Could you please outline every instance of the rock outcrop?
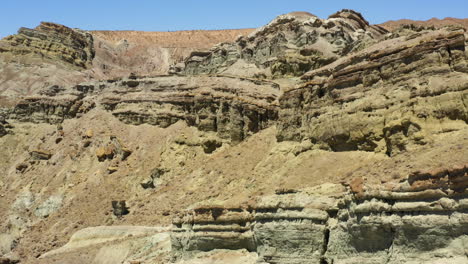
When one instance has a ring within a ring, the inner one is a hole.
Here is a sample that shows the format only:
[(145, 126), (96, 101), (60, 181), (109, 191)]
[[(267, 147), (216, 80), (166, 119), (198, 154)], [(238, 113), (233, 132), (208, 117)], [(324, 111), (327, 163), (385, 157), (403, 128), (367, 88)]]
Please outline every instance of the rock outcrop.
[(181, 120), (203, 131), (214, 131), (222, 138), (238, 142), (250, 135), (273, 124), (277, 117), (277, 97), (279, 93), (279, 87), (276, 83), (245, 78), (216, 76), (210, 77), (191, 77), (164, 76), (152, 78), (135, 78), (111, 81), (92, 84), (84, 84), (54, 93), (47, 93), (55, 87), (48, 88), (41, 96), (27, 97), (17, 105), (9, 117), (20, 121), (58, 123), (86, 112), (95, 107), (95, 102), (107, 110), (124, 123), (135, 125), (147, 124), (159, 126), (165, 128)]
[(332, 15), (327, 19), (323, 20), (307, 12), (297, 12), (279, 16), (267, 25), (258, 29), (247, 36), (238, 38), (235, 43), (223, 43), (214, 47), (208, 52), (194, 52), (186, 59), (184, 73), (189, 74), (195, 74), (218, 73), (222, 72), (246, 76), (251, 75), (262, 77), (300, 76), (307, 71), (321, 67), (354, 50), (358, 50), (382, 37), (388, 31), (377, 26), (371, 26), (359, 13), (349, 10), (344, 10)]
[(55, 61), (59, 61), (81, 68), (90, 68), (94, 56), (93, 39), (92, 35), (83, 31), (69, 28), (62, 25), (46, 22), (42, 22), (39, 26), (34, 29), (22, 28), (19, 30), (17, 35), (8, 36), (0, 41), (0, 54), (3, 56), (9, 56), (10, 60), (19, 60), (21, 56), (34, 56)]
[(112, 94), (106, 94), (102, 99), (101, 104), (115, 116), (125, 123), (134, 125), (147, 124), (155, 125), (165, 128), (181, 120), (186, 121), (189, 125), (194, 126), (203, 131), (214, 131), (222, 138), (230, 139), (234, 141), (240, 141), (250, 134), (270, 126), (277, 117), (277, 106), (275, 102), (279, 91), (278, 86), (274, 83), (239, 78), (221, 77), (170, 77), (150, 78), (120, 81), (114, 84), (107, 85), (104, 89), (113, 88)]
[(260, 263), (402, 263), (465, 263), (468, 238), (468, 192), (468, 172), (466, 167), (460, 167), (431, 172), (415, 172), (406, 181), (399, 183), (388, 183), (382, 186), (366, 186), (363, 181), (350, 186), (349, 191), (339, 185), (327, 185), (307, 190), (261, 198), (254, 203), (236, 207), (213, 205), (199, 206), (180, 217), (175, 219), (172, 237), (173, 252), (176, 258), (189, 258), (198, 252), (219, 249), (228, 249), (232, 250), (245, 249), (258, 254)]
[(305, 74), (302, 78), (306, 83), (285, 92), (280, 101), (278, 140), (309, 140), (335, 151), (361, 150), (383, 152), (392, 155), (407, 148), (412, 144), (425, 144), (430, 134), (442, 129), (447, 129), (455, 123), (466, 124), (468, 120), (467, 104), (468, 96), (468, 71), (464, 32), (455, 28), (440, 30), (387, 40), (339, 59), (333, 63)]
[(94, 102), (84, 101), (81, 95), (76, 93), (74, 94), (69, 94), (56, 96), (52, 97), (47, 95), (27, 97), (19, 102), (18, 103), (10, 114), (10, 118), (23, 122), (33, 122), (37, 123), (42, 122), (54, 124), (58, 124), (62, 122), (66, 119), (77, 117), (77, 115), (87, 112), (94, 106)]
[(233, 42), (240, 35), (247, 35), (255, 29), (234, 29), (232, 30), (201, 30), (185, 31), (163, 32), (121, 31), (90, 31), (94, 39), (94, 48), (96, 52), (95, 58), (93, 61), (93, 67), (94, 71), (108, 78), (122, 77), (134, 73), (138, 75), (148, 75), (152, 76), (157, 75), (166, 74), (171, 70), (171, 66), (174, 66), (183, 61), (185, 57), (189, 56), (191, 52), (199, 50), (207, 50), (218, 43), (225, 42)]
[(460, 26), (468, 28), (468, 18), (461, 19), (463, 18), (454, 18), (448, 17), (443, 19), (434, 18), (424, 21), (405, 19), (390, 21), (380, 24), (384, 28), (390, 31), (394, 31), (403, 26), (425, 27), (440, 28), (448, 26)]

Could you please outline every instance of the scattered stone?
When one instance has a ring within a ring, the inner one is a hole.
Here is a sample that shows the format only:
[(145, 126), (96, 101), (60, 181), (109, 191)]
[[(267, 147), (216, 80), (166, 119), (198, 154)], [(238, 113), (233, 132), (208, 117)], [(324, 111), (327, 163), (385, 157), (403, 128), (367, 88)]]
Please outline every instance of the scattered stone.
[(88, 147), (92, 144), (92, 141), (90, 140), (85, 140), (83, 143), (83, 147), (87, 148)]
[(156, 187), (155, 182), (157, 180), (168, 171), (165, 169), (157, 168), (152, 171), (149, 179), (145, 180), (139, 184), (145, 189), (154, 188)]
[(128, 214), (129, 213), (129, 209), (126, 205), (126, 201), (125, 200), (122, 200), (118, 201), (112, 201), (113, 214), (119, 218), (120, 218), (123, 216)]
[(4, 257), (0, 257), (0, 264), (13, 264), (20, 263), (20, 260), (19, 259), (11, 258), (3, 256)]
[(2, 125), (4, 124), (0, 124), (0, 137), (5, 135), (8, 134), (8, 133), (4, 126)]
[(162, 213), (163, 216), (167, 216), (171, 215), (171, 211), (169, 210), (164, 210)]
[(44, 150), (38, 149), (37, 149), (30, 152), (31, 158), (35, 160), (49, 160), (52, 156), (53, 155), (49, 152)]
[(110, 139), (111, 139), (111, 143), (110, 144), (114, 147), (116, 155), (120, 156), (120, 160), (123, 161), (127, 159), (132, 153), (132, 151), (123, 144), (120, 139), (119, 139), (115, 136), (111, 136)]
[(19, 173), (24, 173), (28, 167), (28, 164), (24, 163), (21, 163), (16, 166), (16, 171), (21, 172)]
[(132, 153), (133, 152), (129, 149), (125, 147), (122, 147), (121, 150), (121, 160), (123, 161), (127, 159)]
[(35, 209), (34, 213), (36, 216), (45, 218), (49, 216), (51, 214), (57, 211), (61, 208), (63, 201), (63, 196), (61, 195), (55, 195), (50, 197), (45, 201), (38, 207)]
[(154, 181), (151, 177), (150, 179), (145, 180), (140, 183), (140, 185), (141, 185), (143, 189), (151, 189), (155, 188)]
[(117, 171), (119, 169), (117, 168), (119, 167), (111, 166), (107, 168), (108, 173), (111, 174)]
[(110, 160), (114, 158), (115, 152), (115, 148), (111, 145), (106, 145), (108, 146), (100, 147), (96, 150), (96, 155), (99, 161), (102, 162), (108, 159)]
[(223, 143), (220, 141), (216, 139), (207, 139), (202, 142), (202, 146), (205, 153), (210, 154), (214, 152), (217, 148), (221, 147)]
[(87, 129), (84, 135), (84, 138), (92, 138), (94, 135), (94, 133), (92, 129), (88, 129), (88, 131)]

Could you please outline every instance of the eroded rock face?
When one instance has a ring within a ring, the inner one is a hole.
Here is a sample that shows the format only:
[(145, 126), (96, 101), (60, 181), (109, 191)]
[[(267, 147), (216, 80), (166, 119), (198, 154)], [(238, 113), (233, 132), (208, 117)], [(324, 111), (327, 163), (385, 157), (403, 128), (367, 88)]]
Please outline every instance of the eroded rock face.
[[(277, 96), (279, 92), (279, 87), (276, 83), (243, 78), (229, 77), (186, 77), (166, 76), (153, 78), (135, 78), (78, 85), (68, 89), (57, 89), (52, 87), (37, 96), (27, 97), (17, 105), (10, 115), (10, 118), (22, 121), (37, 122), (59, 123), (66, 119), (78, 117), (96, 106), (103, 107), (124, 123), (135, 125), (147, 124), (159, 126), (165, 128), (181, 120), (203, 131), (215, 131), (220, 137), (237, 142), (242, 140), (249, 135), (272, 125), (277, 118)], [(211, 147), (207, 141), (207, 152), (213, 151), (213, 147), (219, 147), (215, 141)]]
[(36, 29), (21, 28), (16, 35), (8, 36), (0, 41), (0, 53), (4, 56), (9, 54), (13, 56), (13, 59), (18, 59), (15, 57), (25, 55), (36, 56), (61, 61), (68, 64), (82, 68), (87, 68), (90, 66), (94, 56), (93, 41), (92, 35), (83, 31), (72, 29), (62, 25), (46, 22), (42, 22)]
[(275, 104), (276, 96), (279, 91), (277, 85), (273, 83), (244, 79), (225, 77), (161, 77), (119, 82), (108, 86), (115, 89), (114, 94), (108, 94), (102, 98), (102, 105), (115, 116), (125, 123), (134, 125), (147, 124), (155, 125), (165, 128), (181, 120), (203, 131), (214, 131), (222, 138), (226, 138), (235, 141), (240, 141), (249, 135), (267, 127), (276, 119), (277, 108)]
[(384, 41), (362, 51), (344, 57), (331, 64), (308, 73), (302, 77), (306, 83), (288, 91), (280, 98), (280, 106), (278, 140), (310, 140), (314, 143), (323, 144), (326, 148), (336, 151), (362, 150), (367, 151), (380, 151), (392, 155), (404, 150), (412, 144), (424, 144), (433, 123), (438, 125), (455, 121), (468, 122), (468, 113), (466, 107), (468, 96), (468, 71), (464, 31), (456, 29), (443, 29)]
[(24, 99), (18, 103), (10, 114), (10, 118), (25, 122), (33, 122), (38, 123), (42, 122), (54, 124), (58, 124), (62, 122), (66, 119), (77, 117), (78, 114), (84, 113), (94, 107), (94, 102), (84, 101), (80, 94), (65, 94), (53, 97), (47, 96), (32, 96)]
[[(218, 249), (245, 249), (259, 254), (259, 262), (274, 263), (453, 263), (466, 263), (466, 245), (468, 241), (468, 218), (467, 167), (442, 169), (437, 172), (416, 172), (405, 181), (398, 183), (391, 182), (380, 186), (367, 186), (363, 181), (347, 190), (341, 185), (324, 185), (325, 193), (320, 193), (313, 189), (260, 198), (253, 204), (236, 207), (209, 205), (198, 206), (181, 217), (175, 219), (172, 237), (173, 252), (176, 258), (189, 258), (197, 252)], [(433, 184), (439, 181), (443, 182), (448, 176), (450, 180), (440, 186)], [(424, 179), (432, 179), (431, 183), (421, 184)]]
[(258, 29), (246, 37), (239, 37), (235, 43), (224, 43), (214, 47), (208, 52), (194, 52), (186, 59), (184, 73), (189, 74), (197, 74), (227, 72), (240, 75), (273, 76), (298, 76), (310, 70), (319, 68), (354, 50), (358, 50), (375, 41), (385, 34), (386, 30), (377, 26), (371, 26), (359, 13), (349, 10), (343, 10), (329, 17), (329, 19), (323, 20), (307, 12), (297, 12), (279, 16), (267, 25)]

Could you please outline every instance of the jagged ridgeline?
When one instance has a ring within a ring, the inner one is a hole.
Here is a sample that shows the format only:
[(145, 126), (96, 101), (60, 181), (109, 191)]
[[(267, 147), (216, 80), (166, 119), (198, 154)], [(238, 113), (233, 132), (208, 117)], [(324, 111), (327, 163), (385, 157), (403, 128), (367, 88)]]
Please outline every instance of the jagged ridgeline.
[(277, 17), (267, 25), (258, 29), (246, 36), (241, 36), (233, 43), (223, 43), (216, 46), (207, 52), (194, 52), (186, 59), (184, 72), (188, 74), (229, 73), (247, 75), (259, 77), (278, 78), (285, 76), (299, 76), (308, 71), (322, 67), (351, 52), (362, 49), (375, 42), (388, 32), (380, 26), (371, 25), (358, 13), (348, 10), (344, 10), (331, 15), (326, 21), (306, 12), (295, 12)]
[(46, 22), (42, 22), (39, 26), (34, 29), (24, 28), (19, 29), (18, 34), (9, 36), (0, 41), (0, 52), (7, 61), (14, 61), (18, 59), (21, 61), (22, 56), (36, 57), (54, 61), (62, 61), (67, 64), (86, 69), (91, 66), (95, 53), (93, 47), (93, 38), (90, 33), (76, 29), (71, 29), (65, 26)]
[(414, 24), (396, 26), (397, 21), (371, 26), (361, 14), (351, 10), (342, 10), (324, 20), (304, 11), (281, 15), (259, 29), (216, 31), (146, 32), (83, 31), (51, 23), (43, 23), (35, 29), (20, 29), (18, 33), (0, 41), (0, 209), (0, 263), (137, 263), (175, 263), (182, 264), (223, 263), (318, 264), (433, 263), (468, 264), (468, 63), (467, 34), (462, 20), (445, 20), (434, 25)]

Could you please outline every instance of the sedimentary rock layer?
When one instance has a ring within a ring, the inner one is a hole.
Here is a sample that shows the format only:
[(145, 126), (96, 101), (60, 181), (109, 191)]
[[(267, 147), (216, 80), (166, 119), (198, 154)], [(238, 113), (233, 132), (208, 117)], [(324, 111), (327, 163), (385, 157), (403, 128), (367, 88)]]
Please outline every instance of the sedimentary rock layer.
[(188, 258), (197, 252), (218, 249), (244, 249), (259, 254), (259, 263), (402, 263), (467, 263), (468, 229), (468, 182), (467, 167), (458, 167), (431, 172), (415, 172), (407, 180), (400, 183), (387, 183), (381, 186), (367, 186), (362, 179), (355, 179), (347, 189), (343, 186), (330, 184), (324, 187), (327, 193), (318, 194), (315, 190), (303, 191), (279, 191), (276, 196), (263, 197), (252, 203), (237, 207), (206, 205), (199, 206), (174, 220), (172, 239), (173, 254), (178, 258)]
[(64, 62), (64, 63), (82, 68), (89, 68), (94, 57), (93, 38), (90, 34), (80, 30), (72, 29), (62, 25), (46, 22), (42, 22), (39, 26), (34, 29), (23, 28), (19, 29), (18, 34), (9, 36), (0, 41), (0, 53), (3, 56), (12, 55), (11, 60), (17, 60), (22, 56), (27, 55)]
[(302, 78), (306, 82), (284, 93), (280, 100), (278, 140), (309, 140), (335, 151), (359, 150), (384, 152), (390, 155), (403, 151), (412, 144), (425, 144), (427, 137), (435, 128), (458, 121), (465, 125), (468, 120), (468, 112), (466, 107), (468, 98), (468, 70), (464, 31), (454, 28), (422, 33), (418, 33), (405, 37), (387, 40), (356, 53), (343, 57), (328, 65), (307, 73)]
[(165, 128), (181, 120), (203, 131), (214, 131), (222, 138), (239, 141), (251, 134), (272, 125), (277, 118), (277, 96), (279, 92), (279, 87), (276, 83), (243, 78), (215, 76), (207, 77), (191, 77), (164, 76), (152, 78), (133, 78), (120, 80), (112, 80), (105, 82), (78, 85), (68, 89), (61, 89), (57, 87), (52, 87), (39, 96), (27, 97), (17, 105), (10, 115), (10, 118), (22, 121), (59, 123), (66, 119), (79, 116), (97, 105), (107, 110), (124, 123), (135, 125), (147, 124), (159, 126)]

